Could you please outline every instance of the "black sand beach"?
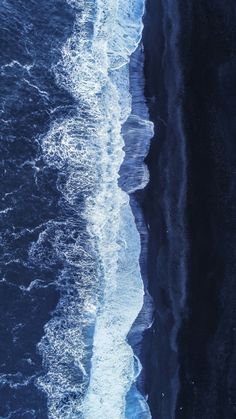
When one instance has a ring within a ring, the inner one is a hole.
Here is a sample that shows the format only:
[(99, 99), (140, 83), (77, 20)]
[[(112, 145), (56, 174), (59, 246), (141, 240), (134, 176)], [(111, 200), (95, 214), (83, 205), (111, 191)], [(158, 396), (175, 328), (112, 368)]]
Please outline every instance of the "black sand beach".
[(235, 278), (236, 270), (236, 199), (235, 184), (236, 150), (236, 5), (234, 1), (205, 0), (181, 1), (147, 0), (143, 39), (145, 56), (146, 95), (151, 117), (155, 124), (155, 133), (147, 160), (150, 173), (150, 182), (144, 193), (139, 196), (149, 230), (149, 245), (148, 262), (149, 290), (155, 302), (155, 322), (145, 337), (144, 366), (146, 389), (153, 419), (183, 418), (188, 419), (232, 419), (236, 417), (236, 390), (235, 386), (236, 366), (235, 334), (236, 330)]

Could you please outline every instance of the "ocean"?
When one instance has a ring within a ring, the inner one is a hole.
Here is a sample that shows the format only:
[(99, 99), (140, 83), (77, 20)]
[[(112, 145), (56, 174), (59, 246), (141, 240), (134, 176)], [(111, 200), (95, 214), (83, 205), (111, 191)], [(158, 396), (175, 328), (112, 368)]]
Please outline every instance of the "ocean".
[(0, 90), (1, 106), (0, 177), (0, 419), (236, 419), (235, 283), (236, 261), (235, 247), (236, 216), (235, 170), (236, 104), (236, 8), (233, 0), (88, 0), (0, 0)]
[[(142, 368), (138, 355), (143, 331), (150, 325), (152, 313), (151, 298), (147, 295), (140, 268), (141, 236), (145, 241), (145, 229), (138, 204), (132, 194), (148, 183), (148, 172), (144, 162), (153, 134), (153, 123), (149, 121), (144, 95), (143, 54), (141, 40), (144, 5), (143, 0), (109, 2), (105, 0), (83, 2), (79, 0), (57, 1), (1, 1), (1, 95), (2, 99), (1, 158), (1, 289), (1, 367), (0, 386), (1, 396), (0, 417), (5, 418), (116, 418), (151, 417), (141, 381), (136, 384)], [(136, 227), (135, 216), (140, 220)]]

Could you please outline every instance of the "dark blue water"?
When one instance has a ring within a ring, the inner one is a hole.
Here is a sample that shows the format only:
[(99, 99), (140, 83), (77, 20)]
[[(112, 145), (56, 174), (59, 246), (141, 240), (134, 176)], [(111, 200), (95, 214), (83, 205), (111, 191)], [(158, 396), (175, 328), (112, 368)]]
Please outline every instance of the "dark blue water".
[(64, 0), (43, 0), (39, 1), (27, 0), (2, 0), (0, 6), (0, 21), (1, 79), (0, 83), (1, 111), (0, 173), (1, 179), (0, 230), (1, 234), (0, 279), (0, 401), (0, 418), (47, 418), (46, 396), (36, 387), (35, 380), (42, 372), (42, 360), (37, 350), (37, 345), (43, 334), (43, 329), (58, 301), (59, 294), (55, 286), (55, 279), (63, 266), (63, 260), (57, 257), (48, 237), (45, 241), (42, 253), (37, 261), (29, 257), (29, 251), (49, 221), (63, 221), (68, 214), (60, 203), (60, 194), (57, 188), (57, 170), (51, 167), (47, 167), (41, 157), (39, 136), (45, 133), (52, 122), (57, 118), (73, 113), (75, 104), (70, 94), (56, 85), (53, 69), (60, 57), (61, 46), (72, 32), (74, 19), (73, 11)]
[[(140, 41), (142, 28), (143, 0), (132, 3), (113, 2), (112, 14), (106, 3), (86, 2), (80, 11), (80, 1), (70, 2), (74, 9), (64, 0), (50, 2), (14, 1), (1, 4), (1, 115), (1, 246), (0, 308), (1, 312), (0, 381), (0, 418), (65, 418), (80, 417), (108, 419), (129, 416), (151, 417), (144, 397), (137, 391), (135, 383), (140, 367), (134, 359), (132, 350), (126, 341), (126, 337), (143, 304), (143, 284), (139, 268), (140, 240), (128, 197), (118, 185), (117, 179), (123, 157), (122, 149), (126, 143), (127, 161), (121, 177), (130, 192), (143, 187), (149, 179), (143, 163), (153, 131), (144, 102), (143, 63), (136, 57), (129, 68), (128, 61)], [(150, 322), (148, 307), (136, 325), (136, 341)], [(121, 134), (123, 122), (130, 117), (125, 134), (126, 142)], [(130, 115), (132, 91), (134, 96), (132, 115)], [(144, 235), (139, 215), (139, 230)], [(124, 402), (128, 392), (128, 408)]]

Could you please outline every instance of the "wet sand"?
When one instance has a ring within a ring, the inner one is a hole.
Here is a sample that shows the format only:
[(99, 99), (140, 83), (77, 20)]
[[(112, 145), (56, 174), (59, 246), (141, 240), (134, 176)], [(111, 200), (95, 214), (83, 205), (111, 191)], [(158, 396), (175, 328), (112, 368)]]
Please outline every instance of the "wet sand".
[(235, 295), (236, 255), (236, 195), (235, 188), (236, 142), (236, 7), (233, 1), (180, 1), (148, 0), (143, 38), (145, 58), (146, 95), (151, 118), (155, 124), (155, 135), (146, 161), (150, 172), (150, 181), (145, 191), (137, 194), (149, 231), (148, 254), (148, 288), (153, 298), (155, 307), (153, 327), (146, 332), (143, 347), (143, 357), (145, 386), (153, 419), (233, 419), (236, 414), (236, 391), (235, 387), (236, 365), (235, 334), (236, 330)]

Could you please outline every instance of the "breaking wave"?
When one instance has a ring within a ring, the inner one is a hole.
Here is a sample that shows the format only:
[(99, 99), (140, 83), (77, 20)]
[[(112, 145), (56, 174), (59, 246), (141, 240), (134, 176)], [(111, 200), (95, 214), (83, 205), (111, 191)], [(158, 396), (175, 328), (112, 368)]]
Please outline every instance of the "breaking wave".
[[(69, 90), (78, 103), (76, 114), (65, 119), (57, 120), (46, 135), (40, 139), (45, 162), (59, 171), (57, 187), (61, 194), (61, 207), (67, 216), (62, 216), (61, 221), (48, 223), (29, 251), (31, 262), (50, 266), (58, 263), (61, 267), (57, 285), (61, 293), (60, 301), (45, 329), (45, 334), (39, 345), (39, 350), (43, 357), (46, 373), (38, 379), (37, 385), (48, 394), (49, 418), (117, 419), (127, 417), (134, 418), (134, 413), (126, 409), (126, 396), (140, 371), (140, 365), (126, 339), (127, 335), (143, 304), (144, 290), (139, 267), (140, 239), (129, 202), (129, 196), (118, 185), (120, 167), (124, 158), (122, 128), (129, 116), (130, 125), (142, 134), (145, 126), (144, 142), (148, 142), (152, 134), (152, 125), (138, 115), (131, 115), (132, 109), (129, 80), (129, 58), (140, 43), (144, 0), (101, 0), (93, 1), (67, 0), (76, 11), (76, 18), (73, 35), (64, 46), (61, 60), (54, 69), (58, 84)], [(149, 178), (143, 163), (144, 154), (132, 162), (133, 178), (137, 172), (135, 190), (144, 186)], [(136, 418), (149, 418), (150, 414), (144, 397), (136, 390), (131, 394)]]

